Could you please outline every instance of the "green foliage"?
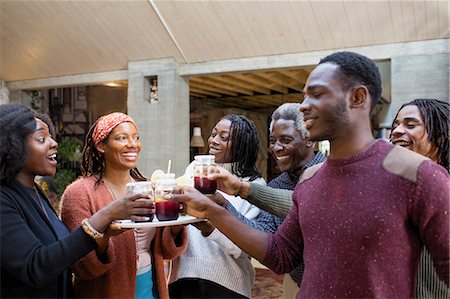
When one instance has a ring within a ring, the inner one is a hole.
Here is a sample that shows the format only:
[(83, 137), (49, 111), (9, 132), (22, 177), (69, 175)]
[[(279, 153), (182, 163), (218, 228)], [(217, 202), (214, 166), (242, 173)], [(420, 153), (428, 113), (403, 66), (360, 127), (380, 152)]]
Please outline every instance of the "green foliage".
[(53, 179), (53, 181), (56, 187), (56, 192), (59, 198), (60, 198), (66, 187), (75, 179), (77, 175), (74, 166), (78, 168), (78, 163), (75, 163), (81, 161), (82, 153), (82, 144), (79, 140), (75, 138), (65, 137), (59, 142), (58, 147), (58, 162), (59, 166), (57, 171)]
[(62, 139), (59, 143), (58, 148), (58, 155), (59, 159), (63, 162), (65, 161), (70, 162), (80, 161), (81, 159), (82, 144), (76, 139), (67, 137)]
[(36, 111), (42, 113), (41, 103), (44, 98), (38, 90), (35, 90), (31, 91), (31, 108)]
[(64, 191), (67, 185), (68, 185), (76, 178), (76, 174), (74, 170), (72, 169), (66, 169), (62, 168), (64, 169), (58, 169), (57, 172), (53, 178), (53, 181), (56, 187), (56, 192), (58, 196), (58, 198), (60, 198)]

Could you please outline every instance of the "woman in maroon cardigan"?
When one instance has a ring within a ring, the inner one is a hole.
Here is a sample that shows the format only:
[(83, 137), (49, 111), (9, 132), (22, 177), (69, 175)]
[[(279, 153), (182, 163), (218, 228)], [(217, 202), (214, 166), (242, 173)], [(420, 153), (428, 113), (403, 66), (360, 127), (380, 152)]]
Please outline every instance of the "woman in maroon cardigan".
[[(112, 239), (104, 238), (104, 242), (95, 250), (75, 264), (75, 296), (81, 298), (168, 298), (164, 269), (163, 259), (171, 259), (182, 253), (186, 244), (186, 232), (183, 226), (171, 226), (162, 228), (138, 228), (128, 231)], [(136, 124), (130, 117), (122, 113), (111, 113), (100, 118), (91, 128), (88, 133), (83, 154), (82, 171), (83, 177), (68, 186), (63, 195), (62, 208), (62, 219), (70, 230), (75, 229), (81, 220), (126, 194), (126, 183), (147, 180), (136, 168), (138, 156), (142, 146)]]

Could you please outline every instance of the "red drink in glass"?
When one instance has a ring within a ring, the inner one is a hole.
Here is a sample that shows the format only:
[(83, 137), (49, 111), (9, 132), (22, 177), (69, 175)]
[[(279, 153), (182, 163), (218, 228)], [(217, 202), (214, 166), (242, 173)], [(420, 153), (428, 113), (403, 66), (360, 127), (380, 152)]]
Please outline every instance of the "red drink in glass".
[(204, 194), (213, 194), (216, 192), (217, 186), (217, 181), (215, 180), (210, 180), (205, 177), (194, 177), (194, 185), (197, 190)]
[[(127, 195), (139, 194), (147, 194), (151, 196), (149, 197), (153, 197), (154, 192), (152, 183), (149, 181), (141, 181), (139, 182), (131, 182), (126, 184), (126, 191)], [(139, 215), (145, 217), (144, 220), (135, 220), (135, 222), (150, 222), (152, 221), (154, 217), (153, 210), (153, 204), (151, 213), (144, 215)], [(140, 202), (140, 199), (136, 200)]]
[(157, 217), (159, 221), (165, 221), (174, 220), (178, 219), (179, 213), (179, 202), (175, 201), (171, 201), (159, 199), (155, 201), (156, 217)]

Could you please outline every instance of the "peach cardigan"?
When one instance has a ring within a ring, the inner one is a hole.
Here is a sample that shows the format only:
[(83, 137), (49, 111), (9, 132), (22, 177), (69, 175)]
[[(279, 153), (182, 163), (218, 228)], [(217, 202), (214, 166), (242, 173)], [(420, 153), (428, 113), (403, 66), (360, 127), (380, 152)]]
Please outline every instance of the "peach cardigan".
[[(94, 250), (74, 265), (75, 278), (74, 282), (75, 296), (79, 298), (127, 298), (134, 299), (135, 295), (136, 275), (136, 244), (133, 230), (131, 230), (110, 238), (105, 256), (99, 259)], [(93, 176), (78, 179), (67, 187), (63, 195), (62, 204), (62, 219), (71, 232), (80, 227), (80, 222), (114, 200), (103, 179), (95, 190), (94, 185), (97, 178)], [(157, 228), (156, 235), (151, 245), (152, 266), (154, 286), (156, 285), (159, 298), (169, 298), (164, 270), (163, 259), (172, 259), (184, 252), (187, 242), (187, 231), (184, 227), (179, 240), (175, 240), (171, 233), (170, 227)]]

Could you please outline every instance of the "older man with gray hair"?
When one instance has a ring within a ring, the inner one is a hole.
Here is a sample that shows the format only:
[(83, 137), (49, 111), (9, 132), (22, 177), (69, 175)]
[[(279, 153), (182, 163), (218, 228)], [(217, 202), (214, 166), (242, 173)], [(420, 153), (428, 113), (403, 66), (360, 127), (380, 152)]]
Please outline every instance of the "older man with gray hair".
[[(281, 173), (280, 175), (268, 183), (268, 186), (278, 189), (287, 189), (291, 195), (296, 185), (299, 178), (305, 169), (313, 165), (323, 162), (326, 158), (319, 152), (315, 153), (313, 147), (314, 143), (310, 141), (306, 140), (307, 135), (307, 131), (304, 126), (303, 117), (299, 103), (285, 103), (279, 107), (273, 112), (271, 122), (269, 127), (270, 131), (269, 142), (269, 151), (274, 158)], [(246, 218), (234, 209), (235, 208), (217, 193), (215, 201), (227, 208), (231, 213), (242, 221), (257, 229), (267, 232), (275, 232), (282, 223), (283, 219), (266, 211), (262, 211), (257, 218), (250, 220)], [(294, 298), (299, 288), (304, 269), (303, 263), (302, 263), (288, 274), (285, 275), (283, 286), (283, 296), (286, 298)], [(263, 201), (264, 197), (259, 199)], [(269, 190), (271, 188), (263, 188)]]

